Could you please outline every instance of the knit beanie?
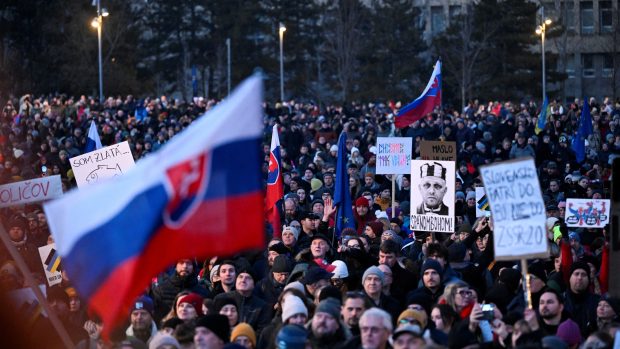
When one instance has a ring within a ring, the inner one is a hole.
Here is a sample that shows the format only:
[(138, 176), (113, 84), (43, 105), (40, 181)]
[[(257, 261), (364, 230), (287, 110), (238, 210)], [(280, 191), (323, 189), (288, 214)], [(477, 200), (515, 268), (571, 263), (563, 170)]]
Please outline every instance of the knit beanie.
[(337, 320), (340, 319), (341, 311), (341, 305), (337, 299), (331, 298), (327, 298), (319, 303), (315, 311), (315, 314), (320, 313), (326, 313), (330, 315)]
[(334, 274), (332, 278), (343, 279), (343, 278), (347, 278), (349, 275), (348, 268), (346, 264), (346, 263), (341, 260), (336, 260), (331, 263), (335, 268), (332, 273)]
[(421, 275), (424, 275), (425, 270), (431, 269), (435, 270), (442, 278), (443, 276), (443, 269), (440, 264), (436, 260), (429, 258), (427, 258), (422, 267), (421, 271)]
[(399, 316), (397, 322), (397, 327), (402, 319), (413, 318), (420, 323), (422, 329), (426, 328), (428, 321), (428, 317), (426, 313), (427, 312), (417, 311), (419, 310), (405, 309)]
[(245, 336), (249, 339), (253, 346), (254, 347), (256, 347), (257, 341), (255, 332), (253, 328), (247, 323), (240, 323), (234, 327), (231, 333), (230, 341), (233, 342), (239, 337), (241, 336)]
[(286, 232), (291, 232), (294, 236), (297, 241), (298, 238), (300, 233), (298, 229), (292, 226), (285, 226), (287, 225), (283, 226), (282, 234), (284, 234)]
[(223, 296), (216, 297), (214, 300), (214, 309), (216, 313), (219, 313), (222, 308), (227, 305), (234, 305), (238, 310), (239, 308), (238, 304), (236, 300), (236, 299), (231, 296), (227, 296), (221, 295)]
[(305, 349), (308, 336), (308, 331), (304, 327), (297, 325), (290, 325), (290, 324), (282, 327), (278, 333), (276, 339), (276, 349)]
[(217, 314), (213, 314), (200, 317), (196, 320), (195, 327), (204, 327), (208, 329), (221, 339), (225, 343), (229, 342), (230, 336), (230, 330), (229, 321), (227, 317), (223, 315)]
[(302, 300), (298, 297), (291, 294), (288, 295), (283, 298), (282, 311), (282, 322), (285, 323), (291, 317), (298, 314), (303, 314), (308, 316), (308, 311), (305, 305)]
[(172, 336), (163, 332), (158, 332), (150, 339), (149, 344), (149, 349), (157, 349), (164, 345), (172, 346), (175, 348), (179, 349), (180, 345), (178, 341)]
[(131, 313), (136, 310), (146, 310), (152, 317), (153, 315), (154, 309), (154, 305), (153, 301), (150, 297), (146, 296), (142, 296), (135, 300), (137, 301), (132, 303), (132, 308), (131, 306), (130, 313)]
[(558, 327), (556, 335), (570, 346), (575, 345), (581, 343), (582, 339), (579, 327), (573, 320), (569, 319), (561, 323)]
[(465, 244), (464, 244), (460, 242), (455, 242), (448, 247), (448, 258), (449, 262), (454, 262), (456, 263), (463, 262), (466, 255), (466, 249)]
[(376, 275), (379, 277), (382, 284), (384, 283), (384, 273), (376, 266), (370, 266), (363, 274), (362, 281), (362, 285), (367, 277), (370, 275)]
[(613, 310), (616, 315), (616, 317), (620, 316), (620, 299), (615, 297), (612, 297), (608, 295), (604, 297), (600, 300), (607, 302)]
[(209, 281), (213, 280), (213, 278), (215, 275), (219, 275), (218, 273), (220, 265), (216, 265), (214, 266), (213, 266), (210, 272), (209, 277)]
[(585, 262), (581, 261), (577, 261), (572, 264), (570, 268), (570, 274), (568, 275), (572, 275), (575, 270), (580, 269), (584, 270), (589, 280), (590, 274), (590, 269), (589, 265)]
[(285, 255), (278, 255), (274, 260), (273, 266), (271, 270), (272, 272), (277, 273), (289, 273), (292, 271), (293, 267), (292, 263), (289, 258)]
[(184, 295), (182, 296), (178, 299), (176, 304), (177, 306), (183, 303), (188, 303), (192, 305), (195, 309), (195, 310), (199, 317), (203, 315), (202, 306), (202, 304), (203, 298), (199, 295), (195, 293), (189, 293), (191, 294)]
[(355, 206), (362, 206), (369, 207), (369, 200), (364, 197), (359, 197), (355, 202)]

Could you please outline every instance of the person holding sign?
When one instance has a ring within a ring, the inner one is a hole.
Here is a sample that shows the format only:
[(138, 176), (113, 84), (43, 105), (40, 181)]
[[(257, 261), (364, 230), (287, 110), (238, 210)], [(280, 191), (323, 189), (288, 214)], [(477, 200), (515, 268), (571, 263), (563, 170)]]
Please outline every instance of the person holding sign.
[(443, 203), (443, 198), (447, 191), (446, 178), (446, 170), (440, 163), (434, 162), (423, 164), (420, 170), (420, 174), (421, 180), (418, 186), (419, 191), (424, 201), (416, 208), (416, 213), (421, 214), (449, 215), (449, 207)]

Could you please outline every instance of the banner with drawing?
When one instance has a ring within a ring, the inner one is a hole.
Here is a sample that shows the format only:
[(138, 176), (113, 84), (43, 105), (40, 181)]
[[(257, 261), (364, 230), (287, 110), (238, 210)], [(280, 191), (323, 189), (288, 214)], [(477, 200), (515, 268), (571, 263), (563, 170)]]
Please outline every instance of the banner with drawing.
[(475, 187), (476, 212), (476, 216), (477, 218), (485, 216), (490, 216), (491, 210), (490, 206), (489, 201), (486, 195), (485, 188), (483, 187)]
[(604, 228), (609, 222), (611, 201), (607, 199), (578, 199), (568, 198), (566, 202), (565, 222), (568, 227), (591, 228)]
[(44, 201), (60, 197), (63, 195), (62, 184), (60, 175), (55, 175), (53, 176), (45, 177), (12, 183), (0, 186), (0, 208), (29, 203)]
[(120, 176), (135, 165), (133, 157), (127, 141), (103, 148), (78, 156), (71, 158), (70, 162), (78, 187), (82, 187), (94, 184), (104, 179), (113, 177)]
[(495, 260), (511, 260), (524, 258), (548, 257), (548, 247), (546, 233), (546, 216), (545, 207), (539, 183), (535, 164), (533, 158), (523, 158), (480, 167), (480, 171), (491, 210), (491, 216), (493, 225)]
[(61, 257), (55, 247), (55, 244), (50, 244), (38, 248), (39, 253), (42, 264), (46, 277), (49, 286), (53, 286), (62, 282), (62, 278), (61, 273), (62, 270)]

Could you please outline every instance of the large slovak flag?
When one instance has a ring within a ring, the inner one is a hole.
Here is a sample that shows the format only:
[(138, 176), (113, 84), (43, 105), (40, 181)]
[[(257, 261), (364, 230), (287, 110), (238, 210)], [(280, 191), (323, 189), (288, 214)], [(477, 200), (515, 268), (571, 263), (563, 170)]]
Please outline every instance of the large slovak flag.
[(281, 200), (284, 194), (283, 181), (280, 170), (281, 157), (280, 154), (280, 145), (278, 133), (278, 125), (273, 126), (272, 134), (267, 182), (266, 197), (265, 206), (267, 219), (273, 228), (273, 237), (281, 237), (281, 220), (279, 211), (277, 205), (278, 201)]
[(95, 150), (103, 148), (100, 138), (98, 134), (97, 127), (94, 120), (92, 120), (91, 123), (87, 137), (87, 140), (85, 148), (84, 153), (88, 153)]
[(60, 199), (47, 203), (44, 207), (57, 248), (63, 258), (63, 265), (81, 296), (88, 302), (89, 308), (99, 314), (106, 324), (104, 330), (108, 333), (127, 317), (130, 304), (149, 284), (151, 278), (178, 260), (187, 258), (231, 255), (244, 250), (262, 248), (264, 244), (263, 206), (264, 196), (262, 186), (260, 141), (262, 136), (262, 82), (260, 77), (253, 76), (240, 85), (232, 96), (201, 117), (157, 152), (139, 162), (123, 176), (71, 192)]
[(422, 118), (433, 111), (436, 106), (441, 106), (441, 89), (442, 85), (441, 78), (441, 62), (439, 59), (435, 65), (432, 75), (425, 89), (419, 97), (409, 104), (399, 110), (395, 118), (395, 126), (399, 128), (405, 127)]

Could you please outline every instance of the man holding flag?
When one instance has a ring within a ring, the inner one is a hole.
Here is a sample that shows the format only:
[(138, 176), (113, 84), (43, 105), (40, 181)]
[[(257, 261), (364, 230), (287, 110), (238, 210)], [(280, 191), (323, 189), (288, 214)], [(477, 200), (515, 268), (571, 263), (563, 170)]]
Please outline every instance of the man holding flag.
[(420, 96), (412, 102), (399, 110), (395, 118), (395, 127), (402, 128), (406, 127), (430, 113), (432, 113), (435, 108), (441, 106), (441, 62), (439, 59), (435, 65), (432, 75), (426, 87)]
[(280, 145), (277, 124), (273, 126), (270, 153), (269, 166), (268, 170), (266, 196), (265, 207), (267, 219), (273, 229), (273, 237), (281, 237), (281, 222), (279, 209), (277, 204), (282, 198), (284, 194), (283, 183), (282, 177), (280, 171), (281, 167), (280, 166), (281, 159), (280, 154)]

